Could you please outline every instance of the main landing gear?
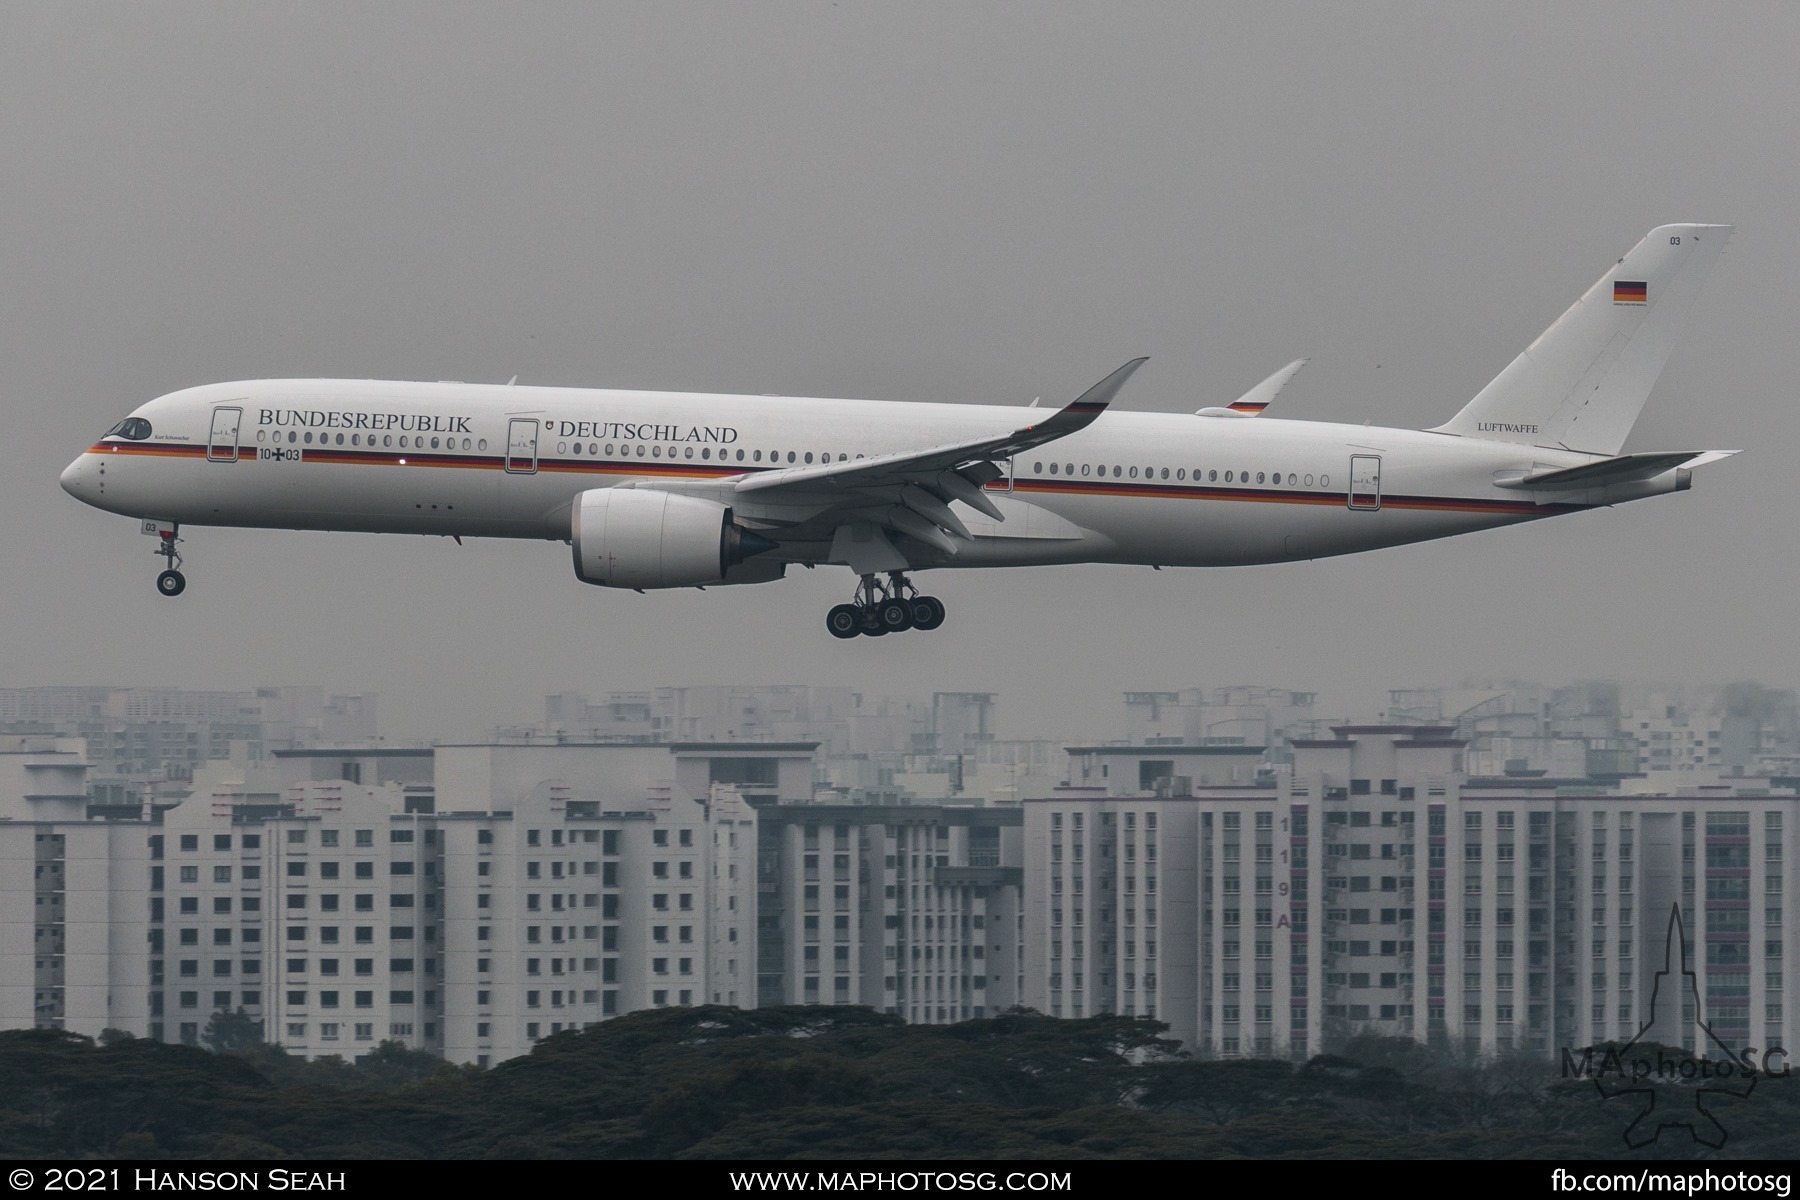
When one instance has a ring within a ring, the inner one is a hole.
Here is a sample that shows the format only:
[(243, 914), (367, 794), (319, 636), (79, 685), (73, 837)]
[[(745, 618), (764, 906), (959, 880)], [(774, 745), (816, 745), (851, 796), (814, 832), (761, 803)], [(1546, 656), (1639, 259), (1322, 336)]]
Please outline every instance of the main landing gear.
[(171, 597), (180, 595), (185, 589), (186, 583), (184, 575), (178, 568), (182, 559), (176, 548), (179, 539), (175, 529), (159, 531), (159, 543), (154, 552), (163, 557), (168, 567), (157, 576), (156, 585), (160, 594)]
[(874, 637), (910, 629), (931, 630), (941, 625), (945, 618), (945, 607), (937, 598), (920, 595), (902, 572), (890, 572), (887, 584), (880, 583), (874, 574), (862, 575), (854, 602), (833, 607), (827, 615), (827, 629), (835, 638), (848, 639), (861, 635)]

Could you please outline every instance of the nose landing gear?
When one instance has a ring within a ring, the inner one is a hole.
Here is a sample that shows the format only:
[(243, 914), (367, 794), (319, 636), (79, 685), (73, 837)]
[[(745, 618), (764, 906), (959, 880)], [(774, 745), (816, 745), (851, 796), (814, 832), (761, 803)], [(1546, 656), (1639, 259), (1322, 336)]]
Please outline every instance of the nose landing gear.
[(827, 615), (827, 629), (835, 638), (848, 639), (860, 636), (878, 637), (911, 629), (929, 630), (939, 627), (945, 619), (945, 606), (934, 597), (920, 595), (902, 572), (890, 572), (887, 584), (880, 583), (874, 574), (862, 575), (853, 602), (834, 606)]
[(165, 559), (167, 568), (158, 575), (156, 585), (160, 594), (171, 597), (180, 595), (185, 589), (186, 583), (184, 575), (178, 568), (183, 559), (176, 548), (179, 539), (175, 528), (159, 531), (159, 543), (154, 552)]

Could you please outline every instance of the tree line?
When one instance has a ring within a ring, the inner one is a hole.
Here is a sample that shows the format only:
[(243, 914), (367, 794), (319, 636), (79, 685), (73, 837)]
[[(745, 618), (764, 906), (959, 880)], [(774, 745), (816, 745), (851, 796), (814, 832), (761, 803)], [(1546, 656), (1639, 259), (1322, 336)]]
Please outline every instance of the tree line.
[[(1067, 1021), (1024, 1010), (948, 1026), (912, 1026), (865, 1008), (804, 1006), (747, 1011), (718, 1007), (650, 1010), (548, 1038), (527, 1055), (487, 1069), (459, 1066), (386, 1042), (354, 1065), (335, 1058), (308, 1061), (266, 1044), (228, 1018), (208, 1029), (215, 1051), (108, 1034), (96, 1039), (48, 1029), (0, 1033), (0, 1154), (71, 1159), (908, 1158), (1789, 1158), (1800, 1156), (1800, 1105), (1787, 1079), (1764, 1079), (1749, 1097), (1708, 1097), (1731, 1139), (1715, 1152), (1675, 1128), (1644, 1150), (1628, 1150), (1621, 1134), (1643, 1103), (1629, 1094), (1605, 1099), (1590, 1080), (1564, 1078), (1558, 1064), (1517, 1057), (1471, 1063), (1401, 1039), (1360, 1038), (1302, 1063), (1259, 1059), (1199, 1060), (1182, 1053), (1159, 1021), (1110, 1015)], [(1672, 1115), (1694, 1096), (1678, 1090), (1657, 1099)]]

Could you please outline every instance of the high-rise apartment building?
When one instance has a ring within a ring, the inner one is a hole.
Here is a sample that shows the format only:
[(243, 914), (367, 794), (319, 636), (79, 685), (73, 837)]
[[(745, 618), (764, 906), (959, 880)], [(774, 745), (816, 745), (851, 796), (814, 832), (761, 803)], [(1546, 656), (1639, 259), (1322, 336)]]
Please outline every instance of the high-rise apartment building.
[(301, 1054), (354, 1056), (387, 1039), (463, 1062), (498, 1062), (551, 1035), (642, 1008), (679, 1005), (861, 1004), (926, 1024), (986, 1017), (1019, 1004), (1068, 1018), (1107, 1013), (1154, 1017), (1203, 1054), (1309, 1056), (1359, 1032), (1404, 1036), (1482, 1054), (1519, 1051), (1540, 1055), (1640, 1034), (1694, 1049), (1780, 1045), (1796, 1014), (1788, 977), (1795, 913), (1784, 870), (1799, 852), (1795, 779), (1730, 775), (1673, 789), (1648, 776), (1604, 783), (1523, 772), (1471, 778), (1469, 742), (1451, 724), (1341, 726), (1290, 741), (1291, 766), (1270, 765), (1255, 744), (1067, 746), (1062, 783), (1020, 804), (821, 801), (812, 742), (578, 741), (565, 734), (429, 748), (313, 746), (239, 755), (201, 770), (181, 803), (146, 809), (94, 801), (81, 741), (23, 736), (0, 740), (0, 1027), (42, 1026), (197, 1041), (215, 1012), (243, 1010), (271, 1039)]
[(706, 1003), (754, 1005), (756, 811), (745, 793), (778, 802), (783, 784), (810, 789), (812, 746), (582, 745), (543, 744), (292, 753), (261, 766), (203, 774), (190, 798), (151, 819), (89, 820), (79, 778), (86, 765), (71, 745), (34, 744), (0, 756), (13, 799), (0, 823), (0, 1025), (63, 1027), (94, 1036), (108, 1027), (166, 1040), (197, 1041), (214, 1012), (244, 1010), (272, 1040), (299, 1054), (353, 1056), (386, 1039), (472, 1063), (523, 1054), (539, 1038), (639, 1008)]
[[(1656, 1026), (1663, 1041), (1705, 1049), (1701, 1018), (1730, 1046), (1779, 1044), (1792, 1021), (1786, 934), (1796, 918), (1782, 868), (1794, 855), (1795, 793), (1755, 779), (1679, 795), (1632, 794), (1511, 780), (1469, 780), (1463, 773), (1464, 744), (1448, 726), (1339, 726), (1331, 739), (1295, 741), (1293, 772), (1255, 787), (1194, 786), (1191, 796), (1073, 789), (1025, 804), (1025, 1002), (1055, 1015), (1142, 1014), (1168, 1021), (1174, 1034), (1209, 1053), (1304, 1055), (1358, 1031), (1399, 1035), (1487, 1054), (1515, 1049), (1547, 1055)], [(1682, 936), (1700, 995), (1680, 996)], [(1672, 979), (1663, 973), (1672, 913), (1679, 915)]]
[(759, 811), (758, 1004), (861, 1003), (918, 1023), (946, 1023), (992, 1015), (1019, 1003), (1020, 840), (1021, 812), (1016, 808), (933, 805), (814, 805), (762, 806)]

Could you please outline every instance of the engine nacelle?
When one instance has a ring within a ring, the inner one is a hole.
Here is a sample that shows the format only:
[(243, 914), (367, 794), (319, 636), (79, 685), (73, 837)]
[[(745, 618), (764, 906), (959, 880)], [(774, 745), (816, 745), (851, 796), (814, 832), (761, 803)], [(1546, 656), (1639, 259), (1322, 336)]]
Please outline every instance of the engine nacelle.
[(713, 501), (650, 489), (615, 488), (584, 491), (577, 497), (571, 511), (571, 542), (575, 574), (581, 581), (602, 586), (642, 589), (681, 587), (780, 578), (781, 570), (750, 572), (751, 578), (730, 579), (735, 566), (751, 556), (775, 548), (776, 543), (732, 522), (732, 508)]

